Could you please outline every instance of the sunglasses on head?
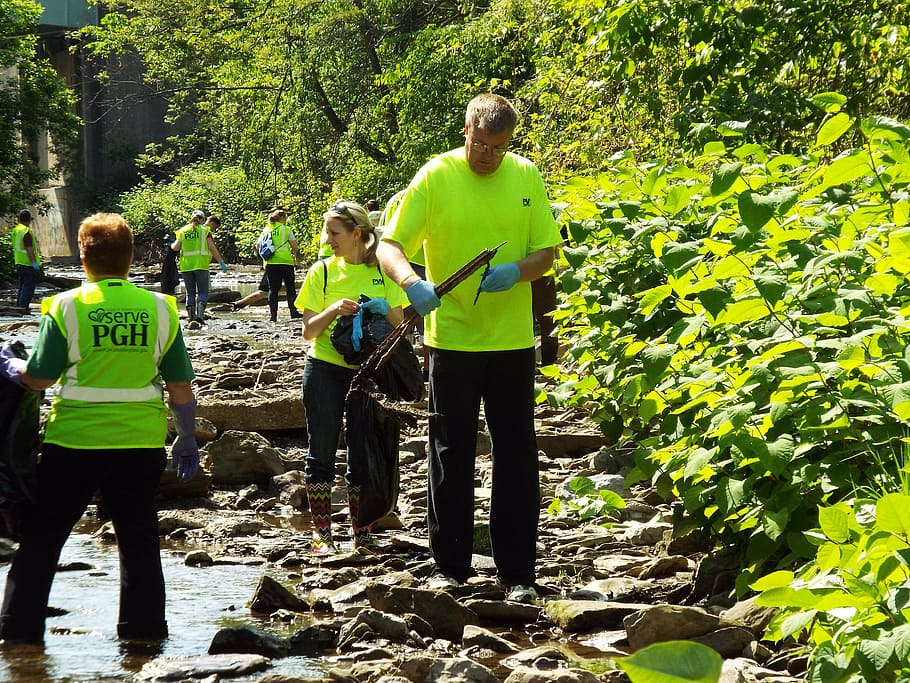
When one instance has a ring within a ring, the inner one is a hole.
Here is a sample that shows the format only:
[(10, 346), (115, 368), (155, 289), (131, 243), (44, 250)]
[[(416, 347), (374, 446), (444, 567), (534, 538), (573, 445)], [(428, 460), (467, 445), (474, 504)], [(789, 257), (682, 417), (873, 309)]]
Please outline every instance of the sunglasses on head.
[(362, 227), (357, 220), (349, 208), (346, 202), (342, 200), (338, 200), (329, 208), (330, 212), (348, 218), (354, 223), (355, 227)]

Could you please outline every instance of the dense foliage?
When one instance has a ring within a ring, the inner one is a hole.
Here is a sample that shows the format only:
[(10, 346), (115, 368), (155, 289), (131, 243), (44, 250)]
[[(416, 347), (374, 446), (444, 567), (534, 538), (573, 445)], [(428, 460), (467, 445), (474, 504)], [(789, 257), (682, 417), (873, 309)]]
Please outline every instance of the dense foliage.
[(905, 491), (883, 495), (878, 500), (855, 499), (819, 510), (819, 527), (808, 536), (817, 548), (815, 558), (798, 572), (780, 571), (769, 575), (752, 585), (762, 594), (757, 598), (758, 604), (780, 608), (769, 630), (769, 637), (778, 640), (801, 636), (812, 656), (808, 680), (830, 683), (864, 683), (868, 681), (910, 681), (910, 625), (906, 611), (910, 603), (910, 495)]
[[(569, 196), (576, 218), (569, 225), (574, 246), (566, 247), (562, 283), (567, 298), (558, 316), (571, 341), (571, 368), (550, 398), (588, 407), (610, 438), (630, 441), (639, 448), (639, 476), (652, 478), (667, 496), (679, 496), (687, 525), (712, 529), (723, 544), (742, 548), (748, 570), (740, 577), (741, 587), (771, 562), (793, 562), (812, 553), (804, 534), (817, 524), (817, 506), (847, 496), (856, 485), (881, 474), (869, 450), (893, 447), (903, 435), (910, 412), (907, 311), (910, 295), (905, 276), (910, 271), (907, 191), (910, 127), (874, 116), (859, 123), (837, 110), (843, 99), (830, 96), (819, 99), (831, 112), (818, 132), (815, 151), (801, 155), (778, 154), (755, 143), (710, 143), (699, 157), (671, 162), (643, 162), (618, 154), (594, 185), (583, 181)], [(855, 127), (865, 137), (866, 145), (830, 156), (831, 146)]]
[[(77, 133), (77, 120), (73, 111), (74, 98), (48, 60), (37, 56), (37, 22), (43, 9), (34, 0), (7, 0), (0, 4), (0, 81), (0, 216), (15, 216), (19, 210), (28, 206), (44, 207), (47, 203), (38, 191), (43, 182), (56, 176), (62, 167), (72, 168), (72, 152)], [(38, 157), (36, 144), (46, 133), (49, 137), (51, 151), (57, 155), (58, 166), (43, 169)], [(0, 282), (14, 280), (11, 252), (7, 249), (0, 249)]]

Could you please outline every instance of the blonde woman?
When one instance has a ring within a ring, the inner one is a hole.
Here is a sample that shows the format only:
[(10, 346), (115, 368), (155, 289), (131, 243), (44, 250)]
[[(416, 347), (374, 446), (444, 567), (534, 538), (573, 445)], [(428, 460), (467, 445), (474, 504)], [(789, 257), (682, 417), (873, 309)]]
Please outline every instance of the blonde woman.
[[(313, 552), (319, 554), (329, 553), (333, 548), (331, 525), (331, 493), (335, 469), (335, 456), (343, 422), (346, 423), (347, 468), (345, 474), (354, 542), (357, 547), (370, 545), (370, 527), (358, 527), (356, 520), (364, 478), (365, 450), (362, 438), (362, 417), (357, 406), (346, 410), (345, 397), (358, 366), (348, 364), (334, 347), (329, 336), (340, 316), (356, 314), (361, 307), (384, 316), (394, 326), (403, 320), (402, 305), (408, 300), (401, 289), (380, 270), (375, 254), (377, 242), (367, 211), (357, 203), (339, 200), (324, 215), (324, 230), (333, 255), (310, 267), (295, 305), (303, 314), (303, 338), (312, 342), (305, 364), (302, 384), (309, 445), (305, 468), (309, 506), (313, 520)], [(362, 305), (357, 300), (362, 294), (371, 299)]]

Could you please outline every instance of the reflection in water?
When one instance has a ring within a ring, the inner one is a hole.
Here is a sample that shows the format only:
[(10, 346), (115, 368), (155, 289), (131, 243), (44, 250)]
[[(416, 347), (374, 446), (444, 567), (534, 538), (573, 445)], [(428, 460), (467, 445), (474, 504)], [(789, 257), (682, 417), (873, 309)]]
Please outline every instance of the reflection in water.
[[(0, 645), (0, 683), (107, 683), (130, 681), (146, 662), (158, 656), (204, 656), (217, 630), (225, 626), (248, 625), (282, 636), (288, 632), (278, 632), (268, 622), (254, 619), (244, 607), (265, 569), (243, 565), (216, 565), (209, 567), (188, 567), (182, 563), (182, 554), (163, 550), (163, 563), (167, 592), (167, 615), (170, 637), (161, 643), (118, 641), (116, 634), (119, 593), (119, 567), (116, 546), (102, 543), (83, 533), (73, 533), (64, 547), (60, 563), (85, 562), (92, 566), (92, 570), (64, 571), (56, 575), (50, 596), (50, 606), (64, 613), (48, 618), (45, 646), (25, 645)], [(288, 675), (318, 675), (324, 668), (318, 660), (300, 657), (274, 660), (270, 672)], [(4, 585), (8, 564), (0, 567), (0, 586)], [(261, 674), (250, 677), (232, 678), (237, 683), (256, 680)]]

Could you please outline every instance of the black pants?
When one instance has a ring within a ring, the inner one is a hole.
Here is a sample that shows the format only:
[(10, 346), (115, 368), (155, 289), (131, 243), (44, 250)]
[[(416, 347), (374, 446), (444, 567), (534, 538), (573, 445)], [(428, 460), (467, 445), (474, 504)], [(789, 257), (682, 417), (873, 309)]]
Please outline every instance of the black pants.
[(538, 456), (534, 426), (534, 393), (535, 351), (531, 348), (511, 351), (466, 352), (431, 349), (429, 409), (434, 416), (429, 421), (428, 522), (430, 548), (439, 570), (463, 582), (470, 574), (473, 543), (475, 454), (480, 403), (482, 399), (492, 443), (492, 493), (490, 513), (491, 545), (499, 579), (506, 585), (533, 584), (535, 575), (535, 555), (540, 501)]
[(273, 322), (277, 321), (277, 317), (279, 301), (279, 295), (282, 284), (285, 288), (288, 306), (292, 319), (303, 316), (293, 305), (296, 298), (295, 267), (291, 264), (267, 264), (265, 274), (268, 281), (268, 302), (270, 310), (270, 318)]
[(157, 515), (154, 497), (166, 460), (164, 449), (78, 450), (46, 444), (38, 468), (38, 501), (32, 513), (25, 521), (22, 538), (8, 574), (0, 619), (0, 638), (10, 641), (43, 643), (48, 599), (61, 550), (74, 526), (81, 517), (96, 491), (100, 492), (115, 529), (120, 561), (120, 604), (117, 631), (120, 638), (158, 640), (167, 637), (164, 578), (161, 565)]
[(555, 311), (557, 303), (557, 289), (554, 275), (545, 275), (531, 282), (532, 296), (532, 306), (534, 319), (539, 328), (541, 344), (541, 365), (551, 365), (556, 363), (558, 358), (558, 342), (556, 326), (550, 314)]

